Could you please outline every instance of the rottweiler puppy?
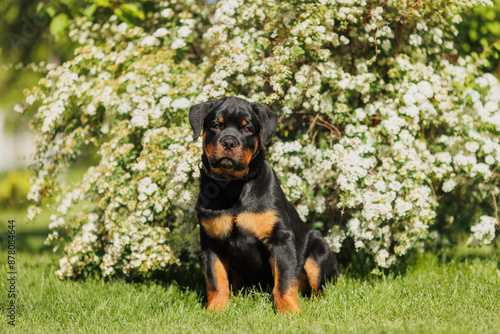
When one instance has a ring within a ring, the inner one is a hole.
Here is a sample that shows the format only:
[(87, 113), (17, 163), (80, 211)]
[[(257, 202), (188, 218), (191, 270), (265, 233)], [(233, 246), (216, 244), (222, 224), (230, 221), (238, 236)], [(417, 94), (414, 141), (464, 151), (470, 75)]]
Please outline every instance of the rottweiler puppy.
[(320, 292), (325, 282), (335, 279), (338, 274), (337, 258), (329, 249), (319, 231), (311, 230), (300, 218), (292, 204), (287, 200), (271, 167), (264, 157), (264, 145), (269, 142), (278, 124), (278, 116), (265, 106), (234, 97), (224, 97), (192, 106), (189, 111), (189, 120), (194, 133), (193, 140), (197, 140), (203, 129), (203, 147), (200, 190), (196, 208), (200, 229), (202, 257), (208, 293), (208, 310), (219, 310), (227, 305), (230, 294), (230, 282), (236, 290), (246, 285), (272, 286), (275, 306), (279, 313), (299, 313), (298, 289), (307, 294)]

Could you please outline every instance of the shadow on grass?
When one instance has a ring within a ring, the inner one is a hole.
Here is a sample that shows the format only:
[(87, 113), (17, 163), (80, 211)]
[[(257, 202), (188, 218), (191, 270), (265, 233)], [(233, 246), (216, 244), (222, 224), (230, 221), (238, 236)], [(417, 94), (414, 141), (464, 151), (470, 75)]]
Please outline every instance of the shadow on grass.
[(429, 256), (435, 256), (439, 264), (444, 265), (451, 263), (460, 263), (473, 260), (496, 261), (500, 270), (500, 240), (499, 238), (490, 245), (485, 245), (478, 247), (472, 247), (467, 245), (467, 238), (462, 236), (457, 236), (457, 238), (447, 246), (440, 246), (426, 249), (424, 253), (421, 253), (416, 250), (409, 251), (406, 255), (399, 257), (397, 263), (392, 267), (387, 269), (381, 268), (377, 268), (376, 264), (372, 256), (368, 254), (362, 249), (356, 252), (348, 243), (337, 256), (339, 261), (340, 271), (347, 278), (365, 281), (367, 280), (378, 279), (382, 275), (403, 276), (410, 270), (422, 265), (422, 257)]
[[(170, 269), (170, 270), (156, 272), (153, 277), (157, 284), (159, 284), (167, 288), (173, 284), (184, 290), (188, 290), (195, 293), (202, 304), (206, 306), (208, 301), (207, 298), (207, 291), (204, 273), (201, 267), (201, 258), (200, 262), (190, 268), (186, 268), (178, 266)], [(267, 285), (266, 286), (256, 285), (246, 285), (239, 289), (236, 289), (230, 284), (231, 294), (234, 295), (254, 298), (257, 295), (266, 297), (269, 301), (272, 301), (272, 287)]]
[(484, 245), (479, 247), (475, 247), (467, 246), (466, 241), (462, 240), (459, 244), (453, 247), (446, 248), (438, 252), (439, 259), (441, 263), (447, 263), (454, 262), (461, 263), (467, 261), (473, 260), (492, 261), (496, 261), (498, 269), (500, 269), (500, 240), (498, 237), (492, 244), (488, 245)]

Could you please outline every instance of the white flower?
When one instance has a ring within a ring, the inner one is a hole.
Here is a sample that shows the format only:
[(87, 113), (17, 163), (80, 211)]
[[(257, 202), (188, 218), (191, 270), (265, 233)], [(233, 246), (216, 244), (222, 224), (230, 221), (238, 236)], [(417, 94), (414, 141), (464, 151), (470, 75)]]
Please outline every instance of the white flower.
[(342, 35), (343, 36), (339, 36), (341, 37), (339, 38), (342, 43), (346, 45), (350, 43), (350, 40), (346, 37)]
[(470, 173), (471, 177), (475, 177), (478, 173), (484, 175), (482, 176), (486, 179), (489, 179), (492, 175), (492, 173), (488, 164), (483, 163), (479, 163), (474, 165), (473, 166)]
[(15, 105), (14, 107), (14, 111), (19, 113), (23, 113), (26, 109), (27, 111), (27, 103), (25, 101), (21, 101), (21, 102)]
[(361, 221), (357, 218), (353, 218), (349, 220), (347, 224), (348, 230), (349, 230), (351, 234), (355, 236), (359, 234), (360, 222)]
[(379, 251), (378, 251), (375, 257), (375, 259), (379, 267), (386, 268), (388, 267), (387, 259), (389, 258), (389, 254), (387, 250), (383, 249)]
[(418, 92), (425, 96), (427, 98), (432, 98), (434, 94), (433, 88), (432, 88), (431, 84), (427, 81), (420, 81), (417, 85)]
[(329, 234), (329, 235), (325, 237), (325, 240), (333, 252), (337, 253), (340, 252), (342, 245), (343, 240), (346, 238), (345, 233), (337, 228), (338, 229), (332, 229)]
[(123, 101), (118, 107), (117, 110), (119, 114), (124, 114), (128, 113), (133, 110), (132, 109), (131, 105), (127, 102)]
[(416, 28), (419, 30), (427, 31), (428, 29), (427, 25), (426, 25), (425, 21), (421, 20), (419, 20), (418, 22), (417, 20)]
[(170, 47), (173, 49), (177, 49), (182, 48), (187, 45), (185, 41), (183, 39), (179, 38), (176, 38), (172, 43)]
[(428, 186), (418, 186), (410, 190), (409, 198), (414, 201), (416, 201), (416, 205), (420, 207), (422, 207), (426, 206), (427, 200), (430, 196), (431, 190)]
[(94, 224), (95, 223), (98, 221), (99, 217), (99, 215), (95, 213), (91, 213), (87, 216), (89, 222)]
[(401, 183), (397, 181), (394, 181), (389, 184), (389, 189), (397, 192), (401, 190), (402, 186), (402, 184)]
[(72, 266), (68, 260), (67, 257), (64, 257), (59, 260), (60, 269), (55, 272), (57, 277), (62, 280), (68, 277), (70, 277), (74, 275), (74, 271)]
[(165, 36), (168, 34), (168, 30), (166, 28), (162, 27), (158, 29), (153, 33), (154, 38), (155, 37), (159, 37), (157, 38)]
[(147, 46), (159, 46), (160, 44), (160, 42), (156, 37), (152, 36), (146, 36), (141, 42), (140, 44), (142, 47)]
[(466, 143), (465, 144), (465, 149), (468, 151), (472, 153), (475, 153), (479, 148), (479, 144), (476, 142), (468, 142)]
[(92, 116), (93, 115), (97, 114), (96, 113), (97, 108), (96, 108), (94, 104), (93, 105), (92, 103), (88, 105), (86, 109), (87, 113)]
[(138, 188), (139, 192), (145, 192), (147, 187), (151, 184), (151, 179), (150, 177), (146, 177), (142, 179), (141, 179), (138, 184)]
[(374, 185), (375, 189), (380, 192), (385, 192), (387, 188), (387, 187), (386, 183), (382, 180), (377, 181)]
[(453, 179), (449, 179), (443, 183), (442, 188), (443, 191), (448, 193), (449, 192), (453, 190), (456, 186), (457, 185), (455, 181)]
[(172, 101), (171, 106), (174, 109), (186, 109), (190, 106), (191, 102), (187, 98), (183, 97)]
[(160, 15), (164, 18), (168, 18), (172, 16), (173, 14), (173, 10), (171, 8), (167, 8), (163, 10), (160, 13)]
[(166, 108), (170, 107), (171, 101), (172, 103), (172, 98), (164, 96), (164, 97), (161, 98), (159, 102), (162, 107)]
[(307, 216), (309, 215), (309, 208), (305, 205), (298, 205), (297, 208), (297, 212), (302, 220), (305, 221), (307, 220)]
[(121, 34), (124, 35), (128, 29), (128, 24), (124, 22), (122, 23), (117, 27), (117, 31)]
[(96, 227), (94, 223), (92, 222), (88, 222), (88, 223), (82, 226), (82, 236), (81, 236), (83, 244), (84, 243), (91, 243), (96, 241), (97, 240), (97, 236), (93, 233), (96, 231)]
[(324, 213), (326, 209), (326, 202), (325, 197), (321, 196), (317, 196), (314, 205), (314, 211), (316, 211), (318, 213)]
[(153, 183), (152, 183), (145, 189), (144, 193), (148, 194), (146, 195), (151, 195), (157, 191), (158, 189), (158, 188), (157, 184)]
[(387, 52), (388, 51), (392, 48), (392, 44), (391, 44), (390, 40), (386, 39), (382, 42), (381, 46), (383, 50)]
[(177, 32), (178, 37), (183, 38), (184, 38), (188, 37), (191, 33), (192, 31), (190, 27), (188, 26), (181, 26)]
[(132, 116), (131, 123), (136, 127), (140, 127), (145, 128), (148, 126), (149, 122), (149, 118), (147, 112), (144, 111), (139, 109), (135, 109), (132, 114)]
[(419, 35), (415, 34), (411, 34), (409, 37), (409, 42), (408, 42), (410, 45), (418, 47), (419, 46), (422, 44), (422, 37)]
[(141, 160), (134, 165), (132, 167), (133, 170), (137, 170), (142, 171), (146, 169), (147, 168), (146, 163), (144, 160)]
[[(54, 221), (49, 224), (49, 229), (54, 229), (58, 227), (66, 225), (63, 217), (61, 217), (57, 219), (53, 219)], [(51, 218), (52, 220), (52, 217)]]
[(399, 216), (405, 216), (407, 211), (411, 210), (413, 208), (413, 204), (410, 202), (408, 202), (400, 198), (397, 198), (395, 202), (395, 206), (394, 208), (396, 212)]
[(290, 175), (287, 181), (287, 186), (291, 188), (301, 186), (302, 184), (302, 179), (298, 176), (294, 174)]
[(36, 100), (36, 96), (32, 94), (30, 96), (29, 94), (26, 98), (26, 102), (30, 105), (32, 105)]
[(435, 154), (436, 159), (444, 164), (448, 165), (451, 164), (452, 160), (452, 157), (450, 153), (448, 152), (439, 152)]
[(168, 90), (170, 89), (170, 85), (168, 84), (164, 84), (160, 85), (160, 86), (156, 88), (157, 93), (161, 95), (163, 95), (167, 94)]
[(499, 223), (496, 218), (488, 216), (480, 216), (480, 222), (475, 225), (471, 227), (471, 231), (473, 234), (468, 240), (468, 244), (472, 245), (485, 244), (490, 244), (495, 236), (495, 228)]
[(158, 214), (159, 213), (163, 211), (163, 207), (161, 203), (156, 203), (155, 206), (155, 210)]

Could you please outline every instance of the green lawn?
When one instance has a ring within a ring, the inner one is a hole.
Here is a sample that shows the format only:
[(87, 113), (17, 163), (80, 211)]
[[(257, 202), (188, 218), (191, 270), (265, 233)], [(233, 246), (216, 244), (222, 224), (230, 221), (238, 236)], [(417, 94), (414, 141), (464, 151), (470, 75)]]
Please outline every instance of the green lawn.
[[(103, 281), (97, 278), (75, 281), (58, 281), (53, 273), (58, 267), (59, 256), (43, 245), (48, 217), (44, 216), (34, 225), (26, 225), (19, 211), (4, 211), (0, 213), (1, 250), (0, 255), (0, 303), (2, 315), (0, 319), (0, 333), (92, 333), (249, 332), (275, 333), (302, 332), (314, 333), (321, 332), (388, 333), (394, 332), (443, 333), (500, 333), (500, 249), (492, 246), (472, 249), (462, 245), (440, 256), (431, 253), (415, 255), (409, 260), (410, 266), (404, 274), (360, 279), (353, 274), (341, 276), (337, 284), (326, 289), (325, 297), (313, 300), (300, 298), (301, 315), (292, 316), (277, 315), (273, 307), (270, 294), (258, 291), (245, 291), (231, 298), (227, 311), (209, 315), (204, 311), (205, 293), (201, 277), (194, 279), (195, 283), (169, 282), (127, 283), (121, 280)], [(7, 324), (6, 310), (9, 300), (7, 293), (7, 257), (5, 240), (6, 219), (16, 218), (18, 239), (16, 256), (17, 274), (16, 288), (18, 292), (15, 328)]]

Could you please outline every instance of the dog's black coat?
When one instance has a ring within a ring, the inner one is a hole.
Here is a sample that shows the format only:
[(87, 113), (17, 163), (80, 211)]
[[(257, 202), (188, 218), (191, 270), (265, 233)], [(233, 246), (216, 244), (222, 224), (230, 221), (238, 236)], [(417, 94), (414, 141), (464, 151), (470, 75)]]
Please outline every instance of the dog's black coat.
[(265, 106), (233, 97), (226, 97), (191, 106), (189, 117), (196, 141), (203, 129), (203, 147), (200, 192), (196, 208), (200, 226), (202, 256), (208, 291), (208, 309), (216, 310), (226, 306), (229, 296), (229, 282), (238, 289), (243, 284), (257, 284), (274, 286), (273, 292), (276, 308), (281, 312), (299, 312), (297, 293), (299, 288), (305, 292), (320, 292), (326, 280), (333, 280), (338, 274), (336, 257), (330, 250), (319, 232), (312, 230), (301, 220), (292, 204), (287, 201), (274, 172), (264, 157), (263, 147), (271, 138), (278, 124), (278, 116)]

